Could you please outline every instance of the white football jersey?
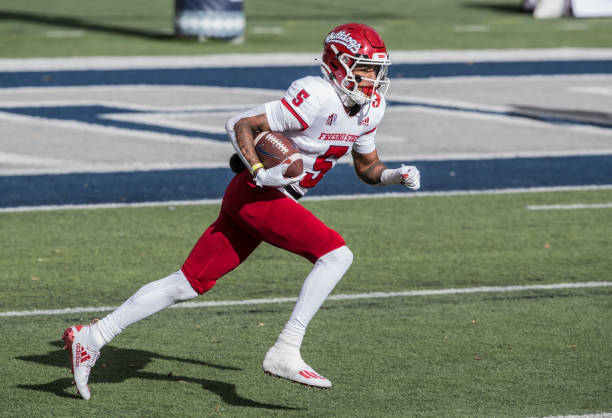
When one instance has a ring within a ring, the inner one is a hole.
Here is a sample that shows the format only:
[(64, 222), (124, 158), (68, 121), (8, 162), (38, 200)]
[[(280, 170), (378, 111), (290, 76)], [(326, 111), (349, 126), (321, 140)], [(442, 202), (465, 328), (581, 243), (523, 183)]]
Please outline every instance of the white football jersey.
[(314, 187), (336, 163), (338, 159), (354, 150), (359, 153), (367, 154), (375, 150), (374, 139), (377, 127), (384, 115), (386, 104), (384, 98), (375, 93), (376, 97), (370, 104), (364, 105), (358, 113), (352, 116), (347, 114), (341, 101), (331, 83), (322, 77), (309, 76), (294, 81), (280, 101), (269, 102), (264, 105), (271, 130), (283, 132), (285, 136), (292, 140), (302, 154), (306, 176), (297, 184), (290, 185), (300, 194), (304, 194), (310, 188)]

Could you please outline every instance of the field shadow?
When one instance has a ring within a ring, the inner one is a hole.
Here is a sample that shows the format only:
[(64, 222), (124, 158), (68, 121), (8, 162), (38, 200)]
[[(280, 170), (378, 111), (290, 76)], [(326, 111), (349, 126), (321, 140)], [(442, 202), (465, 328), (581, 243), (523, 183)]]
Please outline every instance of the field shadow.
[(572, 109), (549, 108), (527, 105), (511, 105), (513, 109), (509, 114), (532, 119), (562, 123), (573, 123), (594, 125), (604, 127), (612, 127), (612, 113), (601, 111), (592, 111)]
[[(301, 408), (296, 408), (280, 405), (265, 403), (243, 397), (237, 393), (235, 384), (209, 379), (177, 375), (172, 373), (162, 374), (143, 370), (152, 360), (157, 359), (169, 360), (215, 368), (221, 370), (238, 371), (243, 370), (235, 367), (215, 364), (193, 359), (163, 355), (149, 351), (121, 348), (110, 346), (104, 349), (103, 354), (104, 358), (99, 360), (93, 370), (90, 381), (92, 385), (99, 383), (121, 383), (131, 378), (180, 383), (193, 383), (200, 384), (202, 388), (215, 394), (229, 405), (274, 410), (301, 410)], [(17, 356), (16, 359), (48, 366), (65, 368), (69, 374), (69, 359), (65, 350), (55, 341), (50, 341), (50, 345), (57, 348), (44, 354), (37, 355)], [(21, 389), (48, 392), (60, 397), (80, 399), (81, 397), (72, 390), (73, 385), (72, 378), (61, 378), (50, 382), (35, 384), (20, 384), (16, 386)]]
[(34, 13), (5, 10), (0, 10), (0, 20), (15, 20), (23, 22), (43, 24), (55, 26), (63, 28), (89, 30), (107, 33), (158, 40), (165, 40), (179, 38), (178, 36), (166, 32), (156, 31), (96, 23), (85, 19), (69, 16)]

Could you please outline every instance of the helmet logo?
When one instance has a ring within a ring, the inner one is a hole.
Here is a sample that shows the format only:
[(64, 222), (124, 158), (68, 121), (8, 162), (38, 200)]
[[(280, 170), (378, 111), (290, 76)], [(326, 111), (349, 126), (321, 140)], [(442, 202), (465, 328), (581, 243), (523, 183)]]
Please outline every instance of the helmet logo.
[(361, 43), (357, 42), (350, 34), (344, 31), (340, 31), (338, 32), (333, 32), (328, 35), (325, 40), (326, 44), (330, 42), (336, 42), (345, 46), (354, 54), (357, 54), (362, 47)]

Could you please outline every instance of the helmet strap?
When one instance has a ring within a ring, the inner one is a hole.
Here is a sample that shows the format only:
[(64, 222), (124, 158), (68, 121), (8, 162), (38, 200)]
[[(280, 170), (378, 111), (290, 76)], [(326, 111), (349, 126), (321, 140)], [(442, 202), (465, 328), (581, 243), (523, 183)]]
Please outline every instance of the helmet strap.
[(348, 115), (349, 113), (349, 116), (354, 116), (361, 110), (362, 106), (363, 105), (355, 104), (349, 109)]

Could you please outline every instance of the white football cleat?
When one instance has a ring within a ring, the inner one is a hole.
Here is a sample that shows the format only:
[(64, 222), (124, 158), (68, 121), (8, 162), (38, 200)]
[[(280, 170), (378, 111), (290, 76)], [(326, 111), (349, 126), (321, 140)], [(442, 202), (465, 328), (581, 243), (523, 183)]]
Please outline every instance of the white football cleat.
[(285, 378), (293, 382), (309, 386), (320, 388), (327, 388), (331, 387), (331, 382), (327, 379), (316, 372), (308, 365), (303, 361), (299, 353), (283, 351), (279, 350), (275, 344), (267, 353), (263, 362), (263, 369), (266, 374), (272, 375), (278, 377)]
[(94, 338), (91, 334), (90, 326), (86, 325), (76, 325), (66, 329), (62, 337), (66, 345), (64, 348), (69, 352), (71, 360), (71, 371), (78, 391), (82, 398), (86, 400), (90, 399), (91, 395), (88, 385), (88, 381), (91, 370), (100, 354), (98, 350), (94, 349), (91, 342)]

